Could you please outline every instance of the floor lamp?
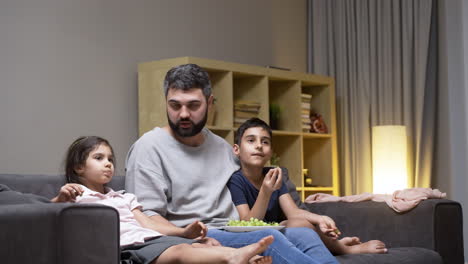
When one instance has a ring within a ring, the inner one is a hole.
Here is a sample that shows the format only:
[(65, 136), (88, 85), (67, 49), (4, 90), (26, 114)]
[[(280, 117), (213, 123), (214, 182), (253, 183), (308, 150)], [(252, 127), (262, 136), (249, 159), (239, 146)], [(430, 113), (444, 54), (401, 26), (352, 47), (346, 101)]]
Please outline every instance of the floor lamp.
[(373, 176), (373, 194), (390, 194), (397, 190), (401, 190), (407, 188), (408, 184), (407, 147), (407, 141), (406, 126), (401, 126), (390, 125), (388, 126), (374, 126), (372, 129), (372, 154)]

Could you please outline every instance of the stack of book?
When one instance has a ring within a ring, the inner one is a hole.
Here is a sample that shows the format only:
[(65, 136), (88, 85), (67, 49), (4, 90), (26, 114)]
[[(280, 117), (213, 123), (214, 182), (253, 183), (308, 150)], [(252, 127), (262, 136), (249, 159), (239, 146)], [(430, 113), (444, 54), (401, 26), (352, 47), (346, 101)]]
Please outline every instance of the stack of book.
[(244, 122), (249, 119), (254, 117), (258, 117), (259, 112), (261, 105), (259, 102), (253, 101), (236, 101), (234, 105), (234, 126), (237, 127)]
[(305, 132), (310, 132), (311, 130), (310, 110), (311, 104), (312, 95), (308, 94), (301, 94), (301, 113), (302, 127), (302, 131)]

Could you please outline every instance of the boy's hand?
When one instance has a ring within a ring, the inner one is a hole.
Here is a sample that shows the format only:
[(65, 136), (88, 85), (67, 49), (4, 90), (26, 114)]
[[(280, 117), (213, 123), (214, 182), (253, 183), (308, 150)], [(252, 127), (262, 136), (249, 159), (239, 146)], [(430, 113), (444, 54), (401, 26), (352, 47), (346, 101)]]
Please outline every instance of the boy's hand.
[(84, 190), (79, 184), (70, 183), (70, 184), (63, 185), (59, 191), (58, 195), (51, 200), (53, 202), (74, 202), (77, 196), (81, 196), (83, 194)]
[(282, 185), (282, 172), (281, 168), (277, 167), (269, 170), (265, 176), (262, 184), (262, 188), (269, 193), (271, 193), (279, 189)]
[(324, 215), (320, 215), (318, 225), (321, 232), (330, 237), (333, 239), (337, 239), (340, 234), (341, 234), (339, 230), (337, 228), (334, 221), (329, 217)]
[(208, 231), (207, 227), (201, 222), (197, 220), (192, 223), (186, 226), (183, 231), (181, 236), (185, 238), (194, 239), (201, 239), (205, 238)]

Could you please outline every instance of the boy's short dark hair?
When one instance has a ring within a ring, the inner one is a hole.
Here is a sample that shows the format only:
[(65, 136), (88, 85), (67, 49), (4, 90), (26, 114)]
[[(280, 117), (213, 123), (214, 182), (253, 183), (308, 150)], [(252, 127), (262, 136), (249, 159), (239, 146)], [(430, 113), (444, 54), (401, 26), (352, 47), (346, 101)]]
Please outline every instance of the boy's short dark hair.
[(260, 127), (264, 129), (268, 132), (271, 140), (272, 138), (272, 130), (270, 126), (265, 122), (262, 120), (258, 118), (250, 118), (240, 125), (235, 135), (235, 144), (240, 145), (242, 137), (246, 130), (253, 127)]

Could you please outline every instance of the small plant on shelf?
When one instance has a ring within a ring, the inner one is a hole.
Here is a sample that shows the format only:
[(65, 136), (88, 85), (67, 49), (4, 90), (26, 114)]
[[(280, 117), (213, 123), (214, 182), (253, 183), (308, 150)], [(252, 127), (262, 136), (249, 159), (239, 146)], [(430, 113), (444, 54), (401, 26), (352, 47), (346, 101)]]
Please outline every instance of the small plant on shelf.
[(273, 153), (271, 158), (270, 160), (270, 164), (273, 166), (280, 166), (279, 164), (280, 160), (280, 157), (275, 153)]
[(274, 130), (280, 129), (279, 128), (279, 121), (281, 112), (281, 108), (279, 104), (273, 103), (271, 103), (269, 108), (270, 118), (270, 127)]

